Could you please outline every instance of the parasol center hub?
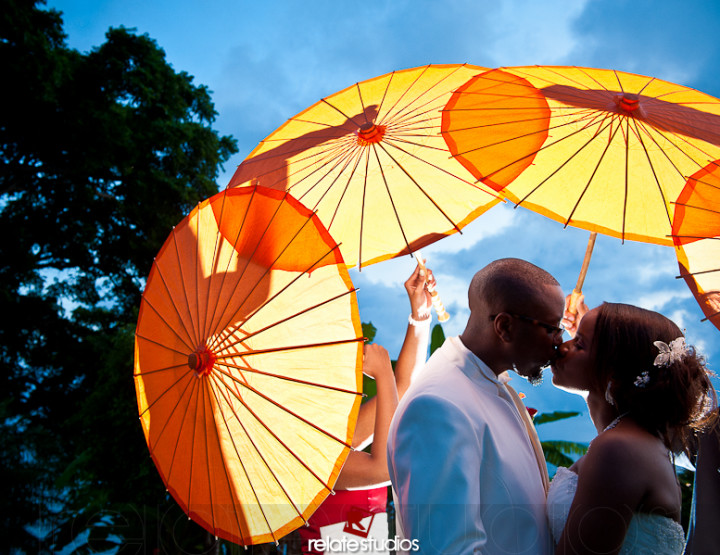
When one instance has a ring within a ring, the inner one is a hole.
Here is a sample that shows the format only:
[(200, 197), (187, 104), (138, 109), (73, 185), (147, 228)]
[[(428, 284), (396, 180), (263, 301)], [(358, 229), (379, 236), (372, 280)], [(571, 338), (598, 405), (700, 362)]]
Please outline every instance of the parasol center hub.
[(361, 146), (367, 146), (378, 143), (383, 139), (386, 131), (386, 126), (378, 125), (371, 122), (361, 126), (357, 133), (357, 143)]
[(203, 348), (193, 353), (188, 356), (188, 366), (195, 371), (197, 377), (201, 378), (210, 374), (213, 368), (216, 359), (214, 355), (207, 347), (203, 347)]
[(617, 103), (618, 105), (623, 111), (631, 113), (637, 110), (640, 106), (639, 99), (639, 95), (627, 93), (623, 93), (618, 96)]

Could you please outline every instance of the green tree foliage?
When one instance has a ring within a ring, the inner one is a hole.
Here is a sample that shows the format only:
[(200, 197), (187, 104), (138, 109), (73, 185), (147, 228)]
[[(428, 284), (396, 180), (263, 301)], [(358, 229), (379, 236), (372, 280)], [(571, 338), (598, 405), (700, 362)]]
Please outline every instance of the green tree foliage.
[(4, 73), (0, 96), (0, 235), (0, 315), (0, 350), (5, 365), (0, 380), (3, 395), (0, 410), (0, 453), (4, 474), (0, 491), (4, 508), (0, 528), (4, 546), (34, 552), (57, 548), (76, 538), (86, 523), (108, 522), (97, 515), (143, 510), (168, 511), (170, 501), (150, 460), (137, 419), (132, 378), (133, 336), (141, 291), (154, 257), (172, 228), (198, 202), (216, 192), (218, 169), (237, 149), (233, 138), (218, 135), (211, 127), (216, 115), (208, 90), (169, 65), (161, 48), (149, 37), (124, 28), (110, 29), (103, 44), (86, 54), (66, 47), (60, 13), (46, 9), (36, 0), (8, 0), (0, 13), (0, 56)]
[(444, 332), (440, 324), (436, 324), (433, 328), (431, 333), (430, 346), (430, 354), (434, 353), (434, 351), (441, 347), (445, 340)]
[[(551, 477), (554, 473), (554, 467), (563, 466), (568, 467), (572, 465), (576, 459), (585, 454), (588, 448), (587, 444), (575, 442), (556, 440), (541, 441), (541, 444), (547, 465), (548, 464)], [(550, 413), (544, 413), (536, 414), (533, 419), (535, 426), (575, 417), (581, 413), (574, 411), (555, 411)]]
[(361, 325), (363, 334), (366, 339), (368, 343), (372, 343), (375, 337), (377, 332), (377, 328), (370, 322), (366, 323), (362, 322)]
[(695, 472), (681, 467), (676, 467), (676, 471), (681, 489), (681, 523), (686, 534), (689, 530), (690, 518), (692, 510), (692, 500), (695, 476)]

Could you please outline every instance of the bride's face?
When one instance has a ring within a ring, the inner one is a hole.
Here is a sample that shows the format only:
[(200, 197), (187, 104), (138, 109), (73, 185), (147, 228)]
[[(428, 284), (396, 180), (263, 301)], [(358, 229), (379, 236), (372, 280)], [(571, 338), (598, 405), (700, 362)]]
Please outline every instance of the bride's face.
[(586, 313), (579, 325), (574, 338), (559, 346), (559, 357), (552, 366), (553, 384), (564, 389), (575, 391), (589, 391), (593, 383), (591, 374), (592, 370), (592, 361), (590, 355), (590, 349), (592, 344), (594, 331), (598, 313), (596, 308)]

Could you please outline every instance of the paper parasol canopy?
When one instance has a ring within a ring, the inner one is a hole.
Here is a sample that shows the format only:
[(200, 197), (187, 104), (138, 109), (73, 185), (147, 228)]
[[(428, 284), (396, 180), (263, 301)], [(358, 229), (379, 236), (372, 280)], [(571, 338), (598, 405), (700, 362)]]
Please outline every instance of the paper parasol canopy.
[(610, 70), (575, 67), (532, 66), (503, 68), (488, 71), (471, 79), (454, 93), (443, 114), (443, 133), (454, 156), (478, 178), (513, 202), (568, 225), (620, 238), (669, 245), (674, 204), (688, 177), (720, 157), (720, 100), (692, 89), (650, 77)]
[(720, 329), (720, 161), (715, 161), (696, 173), (689, 180), (676, 202), (673, 232), (680, 273), (693, 293), (707, 319)]
[(346, 265), (360, 267), (415, 251), (461, 229), (501, 200), (497, 194), (483, 184), (477, 184), (471, 173), (452, 157), (440, 132), (441, 112), (453, 91), (484, 68), (465, 65), (429, 65), (390, 73), (358, 83), (321, 100), (289, 120), (261, 142), (237, 169), (228, 186), (233, 187), (255, 184), (289, 192), (310, 209), (314, 210), (340, 246)]
[(242, 545), (274, 541), (301, 525), (330, 492), (349, 451), (360, 402), (362, 354), (362, 335), (354, 289), (336, 245), (316, 216), (288, 194), (259, 187), (226, 190), (200, 204), (172, 232), (154, 261), (141, 303), (136, 335), (134, 376), (141, 423), (151, 455), (167, 489), (190, 517), (215, 535)]

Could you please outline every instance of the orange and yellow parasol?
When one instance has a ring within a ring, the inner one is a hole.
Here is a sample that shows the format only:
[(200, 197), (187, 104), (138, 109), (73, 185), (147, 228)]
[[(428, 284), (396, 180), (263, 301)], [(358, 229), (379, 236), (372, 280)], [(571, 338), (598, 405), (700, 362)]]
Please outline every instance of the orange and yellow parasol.
[(674, 204), (689, 177), (720, 157), (720, 100), (698, 91), (655, 78), (610, 70), (575, 67), (534, 66), (502, 68), (485, 72), (472, 78), (453, 94), (444, 111), (442, 129), (452, 154), (476, 177), (513, 202), (568, 225), (620, 238), (672, 246), (671, 232)]
[(500, 200), (497, 194), (482, 184), (475, 184), (473, 176), (451, 156), (440, 132), (441, 112), (454, 90), (484, 68), (466, 65), (430, 65), (391, 73), (355, 84), (318, 102), (291, 119), (262, 141), (238, 168), (228, 186), (232, 188), (256, 183), (266, 187), (289, 192), (310, 209), (315, 211), (330, 233), (338, 242), (347, 266), (361, 267), (404, 254), (411, 253), (447, 235), (457, 232)]
[(360, 402), (363, 341), (354, 290), (336, 244), (315, 215), (285, 192), (250, 187), (226, 190), (201, 203), (171, 233), (156, 258), (143, 293), (136, 333), (134, 377), (141, 423), (152, 459), (169, 491), (187, 514), (214, 535), (243, 545), (274, 541), (301, 525), (330, 492), (349, 451)]

